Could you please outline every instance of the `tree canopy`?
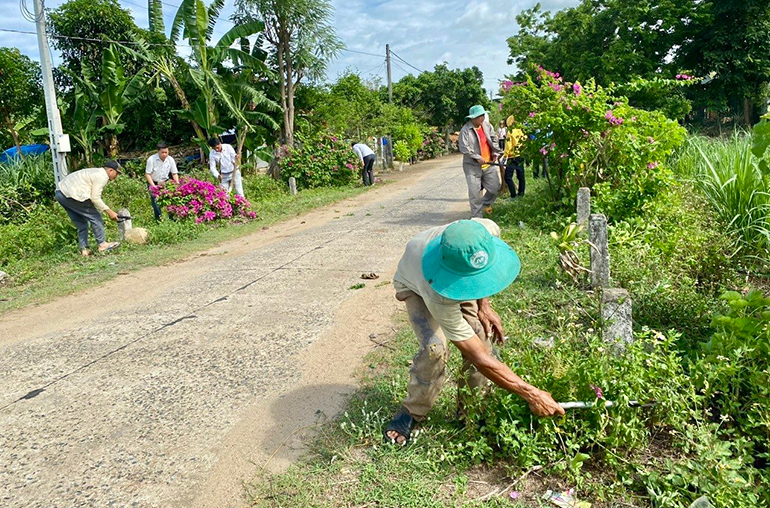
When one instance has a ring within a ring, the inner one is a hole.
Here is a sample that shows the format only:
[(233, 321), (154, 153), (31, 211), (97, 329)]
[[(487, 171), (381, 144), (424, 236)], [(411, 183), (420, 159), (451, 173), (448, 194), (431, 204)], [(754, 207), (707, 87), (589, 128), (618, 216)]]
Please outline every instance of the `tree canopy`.
[(18, 146), (21, 141), (19, 134), (22, 124), (26, 125), (29, 118), (33, 116), (43, 99), (39, 65), (20, 53), (19, 49), (3, 47), (0, 50), (0, 123), (3, 133), (13, 138), (13, 142)]
[(636, 78), (671, 78), (683, 73), (704, 77), (702, 85), (691, 87), (687, 95), (700, 107), (746, 109), (744, 101), (760, 104), (762, 92), (770, 79), (770, 4), (766, 0), (724, 1), (709, 0), (684, 2), (676, 0), (584, 0), (577, 6), (552, 13), (543, 11), (540, 4), (519, 14), (516, 18), (520, 28), (519, 33), (508, 39), (510, 51), (509, 63), (515, 63), (522, 73), (537, 65), (559, 73), (568, 80), (583, 81), (593, 78), (602, 86), (628, 82)]

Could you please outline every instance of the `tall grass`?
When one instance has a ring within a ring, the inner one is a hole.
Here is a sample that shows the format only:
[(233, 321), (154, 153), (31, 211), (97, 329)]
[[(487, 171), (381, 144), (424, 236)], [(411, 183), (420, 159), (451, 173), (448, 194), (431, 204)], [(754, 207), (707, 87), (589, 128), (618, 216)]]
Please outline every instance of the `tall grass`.
[(751, 134), (737, 132), (727, 139), (714, 139), (693, 135), (674, 164), (682, 178), (690, 179), (710, 204), (716, 216), (727, 228), (727, 233), (734, 237), (736, 254), (757, 260), (766, 265), (770, 262), (770, 176), (763, 174), (758, 165), (758, 161), (751, 152)]
[(7, 162), (0, 164), (0, 223), (23, 219), (38, 204), (52, 201), (55, 188), (55, 183), (50, 155), (42, 155), (40, 156), (28, 156), (24, 159), (14, 158)]

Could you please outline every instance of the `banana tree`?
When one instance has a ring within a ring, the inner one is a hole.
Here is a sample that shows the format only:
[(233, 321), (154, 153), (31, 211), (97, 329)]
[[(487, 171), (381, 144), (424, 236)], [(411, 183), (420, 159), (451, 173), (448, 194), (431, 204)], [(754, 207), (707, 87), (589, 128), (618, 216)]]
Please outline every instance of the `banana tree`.
[[(222, 133), (226, 129), (220, 122), (221, 113), (247, 129), (252, 129), (251, 122), (244, 113), (242, 104), (236, 104), (222, 77), (227, 71), (227, 65), (240, 65), (246, 67), (255, 74), (268, 77), (271, 73), (264, 60), (239, 47), (233, 47), (236, 43), (262, 32), (264, 25), (257, 21), (236, 25), (221, 37), (216, 44), (210, 45), (214, 28), (225, 0), (215, 0), (208, 8), (202, 0), (183, 0), (175, 17), (174, 26), (184, 26), (183, 36), (191, 47), (191, 56), (192, 64), (189, 69), (189, 76), (200, 92), (200, 96), (188, 111), (181, 114), (200, 123), (208, 135)], [(205, 143), (205, 138), (198, 138), (201, 143)], [(263, 100), (258, 94), (253, 97)]]
[(92, 106), (87, 93), (80, 86), (76, 85), (74, 98), (74, 106), (72, 114), (70, 118), (72, 122), (72, 137), (80, 147), (84, 155), (84, 161), (87, 167), (92, 167), (92, 155), (98, 129), (97, 124), (97, 114), (98, 110)]
[(125, 126), (121, 121), (125, 109), (139, 101), (143, 94), (148, 80), (143, 69), (138, 72), (130, 79), (125, 79), (123, 67), (116, 45), (110, 45), (105, 51), (103, 55), (100, 79), (98, 83), (94, 83), (94, 78), (85, 66), (82, 70), (83, 74), (78, 83), (96, 105), (95, 115), (102, 121), (98, 131), (105, 136), (105, 149), (109, 156), (114, 158), (118, 152), (118, 136)]

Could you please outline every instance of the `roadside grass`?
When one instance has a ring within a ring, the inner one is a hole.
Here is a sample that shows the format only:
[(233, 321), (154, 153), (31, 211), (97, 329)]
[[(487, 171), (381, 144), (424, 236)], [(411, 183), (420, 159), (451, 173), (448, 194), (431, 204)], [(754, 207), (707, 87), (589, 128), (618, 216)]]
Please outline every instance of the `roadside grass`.
[[(262, 473), (247, 488), (247, 505), (257, 507), (356, 507), (360, 506), (405, 507), (546, 506), (540, 499), (546, 489), (563, 490), (575, 486), (564, 468), (553, 464), (541, 471), (535, 466), (548, 464), (527, 463), (533, 456), (522, 449), (522, 461), (494, 453), (485, 436), (483, 398), (474, 399), (481, 407), (467, 426), (457, 418), (457, 390), (454, 380), (459, 377), (461, 361), (458, 351), (450, 347), (447, 381), (436, 404), (411, 444), (404, 449), (382, 444), (382, 429), (398, 409), (406, 391), (411, 360), (416, 351), (416, 339), (402, 315), (401, 330), (386, 343), (387, 348), (378, 348), (367, 357), (361, 376), (361, 389), (350, 399), (345, 413), (334, 422), (321, 427), (307, 457), (283, 474)], [(546, 230), (558, 221), (557, 213), (548, 211), (549, 204), (539, 198), (546, 193), (542, 182), (533, 182), (534, 191), (522, 200), (496, 204), (494, 219), (505, 225), (504, 237), (516, 250), (522, 261), (522, 273), (515, 283), (492, 301), (510, 336), (506, 345), (499, 346), (500, 354), (519, 375), (532, 382), (543, 374), (526, 370), (544, 354), (540, 346), (532, 345), (595, 334), (598, 311), (597, 301), (582, 289), (566, 283), (566, 277), (557, 270), (557, 251)], [(521, 398), (496, 390), (494, 399), (503, 399), (523, 415), (529, 411)], [(585, 491), (601, 493), (602, 472), (583, 485)], [(554, 426), (555, 422), (521, 418), (518, 424), (524, 427)], [(607, 497), (620, 496), (625, 500), (625, 488), (616, 486)], [(516, 502), (509, 497), (511, 490), (520, 493)], [(579, 421), (580, 416), (573, 414), (567, 420)], [(585, 396), (586, 387), (574, 396)], [(600, 503), (594, 506), (613, 506)]]
[[(39, 303), (98, 284), (137, 269), (174, 262), (228, 240), (253, 233), (274, 223), (364, 192), (366, 188), (358, 186), (305, 190), (292, 197), (283, 187), (265, 176), (251, 176), (246, 178), (246, 193), (258, 218), (254, 221), (214, 225), (196, 225), (189, 221), (176, 221), (165, 218), (158, 223), (154, 220), (145, 184), (139, 180), (123, 176), (105, 189), (104, 201), (116, 209), (127, 206), (131, 210), (134, 227), (145, 227), (149, 231), (150, 243), (142, 246), (125, 243), (116, 251), (103, 255), (93, 255), (87, 258), (81, 257), (77, 250), (74, 228), (57, 202), (37, 206), (23, 224), (0, 224), (0, 239), (5, 243), (0, 268), (12, 276), (11, 284), (0, 285), (0, 313), (34, 303)], [(105, 221), (109, 239), (118, 239), (117, 225), (111, 221)]]
[[(612, 276), (617, 285), (629, 289), (634, 303), (636, 342), (620, 359), (612, 355), (600, 338), (601, 321), (598, 298), (583, 281), (576, 285), (558, 266), (558, 252), (549, 235), (574, 220), (548, 201), (544, 180), (528, 182), (528, 195), (513, 201), (498, 201), (492, 218), (501, 225), (504, 239), (518, 252), (523, 270), (515, 283), (491, 300), (510, 338), (498, 348), (501, 358), (526, 381), (552, 392), (556, 400), (596, 400), (594, 383), (608, 400), (621, 401), (616, 407), (574, 411), (559, 419), (534, 418), (521, 398), (496, 388), (471, 400), (467, 425), (457, 418), (456, 385), (460, 370), (460, 354), (451, 346), (447, 380), (439, 399), (411, 444), (403, 449), (382, 443), (382, 432), (405, 396), (411, 359), (417, 349), (414, 334), (401, 315), (401, 330), (367, 357), (361, 375), (361, 389), (351, 397), (343, 415), (320, 427), (306, 457), (281, 474), (262, 472), (244, 490), (247, 507), (551, 507), (542, 497), (546, 490), (563, 491), (569, 488), (596, 508), (668, 506), (685, 507), (705, 493), (716, 506), (755, 507), (766, 494), (743, 440), (732, 444), (731, 431), (712, 420), (707, 403), (687, 372), (697, 359), (696, 351), (711, 335), (709, 324), (713, 313), (725, 308), (717, 296), (726, 288), (740, 287), (741, 282), (725, 251), (730, 241), (711, 225), (702, 201), (690, 198), (689, 188), (680, 186), (654, 200), (640, 216), (611, 226)], [(636, 399), (657, 401), (652, 408), (628, 408), (621, 402)], [(578, 253), (584, 266), (588, 265), (588, 249)]]

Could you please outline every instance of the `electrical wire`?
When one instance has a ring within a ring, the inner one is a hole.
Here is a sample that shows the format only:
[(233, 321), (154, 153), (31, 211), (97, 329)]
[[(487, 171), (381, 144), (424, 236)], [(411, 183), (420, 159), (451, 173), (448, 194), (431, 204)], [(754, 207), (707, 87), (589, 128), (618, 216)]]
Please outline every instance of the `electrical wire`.
[(393, 65), (399, 69), (407, 75), (411, 74), (411, 71), (408, 71), (399, 65), (397, 62), (393, 61), (392, 60), (392, 65)]
[(28, 21), (34, 23), (40, 22), (44, 15), (44, 11), (45, 7), (43, 2), (43, 8), (41, 11), (40, 15), (36, 15), (34, 11), (29, 9), (26, 4), (26, 0), (19, 0), (19, 5), (22, 16)]
[(419, 72), (427, 72), (423, 70), (416, 67), (405, 60), (397, 54), (391, 50), (390, 53), (393, 55), (402, 62), (408, 66), (414, 69)]
[(368, 71), (362, 73), (362, 75), (369, 74), (376, 69), (379, 69), (373, 74), (380, 74), (378, 73), (382, 71), (378, 70), (385, 65), (385, 61), (383, 59), (383, 62), (382, 62)]
[(371, 53), (344, 48), (341, 50), (345, 52), (356, 53), (366, 55), (379, 57), (383, 58), (387, 57), (384, 55)]
[[(65, 36), (48, 33), (48, 37), (58, 39), (73, 40), (97, 43), (106, 44), (138, 45), (155, 46), (188, 47), (192, 47), (183, 43), (171, 43), (173, 42), (159, 43), (142, 42), (132, 41), (117, 41), (109, 39), (100, 39), (71, 36)], [(37, 32), (12, 29), (4, 28), (0, 28), (0, 32), (4, 32), (31, 35), (37, 35)]]

